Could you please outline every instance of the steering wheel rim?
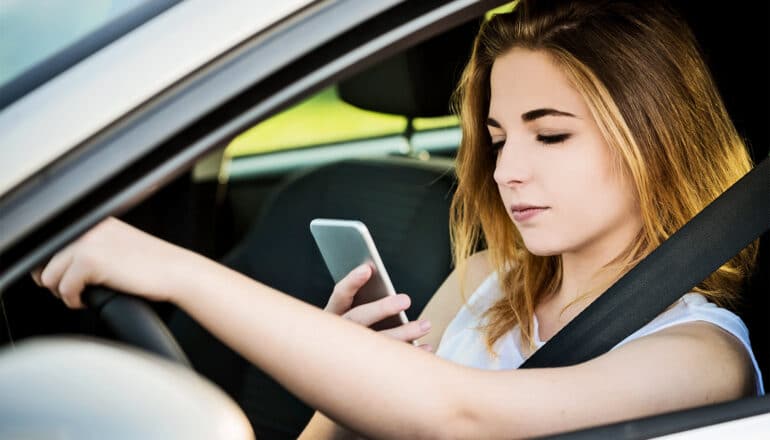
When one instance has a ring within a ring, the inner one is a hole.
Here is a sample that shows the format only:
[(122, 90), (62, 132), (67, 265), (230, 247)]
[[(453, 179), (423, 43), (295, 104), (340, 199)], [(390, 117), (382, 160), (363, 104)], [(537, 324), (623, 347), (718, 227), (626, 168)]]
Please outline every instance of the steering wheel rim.
[(96, 310), (98, 315), (110, 328), (120, 340), (155, 354), (192, 369), (192, 365), (177, 341), (166, 325), (152, 308), (144, 301), (139, 298), (120, 293), (104, 287), (92, 286), (85, 290), (82, 297), (85, 304), (90, 308)]

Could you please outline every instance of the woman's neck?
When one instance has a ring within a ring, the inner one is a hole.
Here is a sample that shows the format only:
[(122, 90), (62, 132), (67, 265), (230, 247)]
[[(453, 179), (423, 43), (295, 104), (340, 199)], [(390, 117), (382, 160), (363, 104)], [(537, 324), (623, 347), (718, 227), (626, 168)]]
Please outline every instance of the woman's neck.
[(566, 252), (561, 255), (562, 261), (562, 280), (560, 286), (553, 296), (559, 303), (568, 304), (590, 292), (586, 299), (587, 304), (601, 294), (601, 290), (596, 293), (595, 288), (611, 281), (617, 276), (617, 270), (607, 266), (621, 255), (636, 236), (640, 229), (630, 225), (612, 236), (607, 236), (602, 240), (594, 240), (591, 245), (574, 251)]
[(562, 281), (556, 292), (540, 301), (535, 310), (539, 325), (539, 338), (544, 341), (549, 339), (565, 325), (581, 312), (594, 300), (601, 294), (596, 288), (611, 281), (612, 277), (617, 276), (616, 271), (603, 269), (617, 257), (623, 250), (625, 246), (608, 246), (595, 246), (591, 249), (584, 249), (580, 252), (566, 252), (562, 254)]

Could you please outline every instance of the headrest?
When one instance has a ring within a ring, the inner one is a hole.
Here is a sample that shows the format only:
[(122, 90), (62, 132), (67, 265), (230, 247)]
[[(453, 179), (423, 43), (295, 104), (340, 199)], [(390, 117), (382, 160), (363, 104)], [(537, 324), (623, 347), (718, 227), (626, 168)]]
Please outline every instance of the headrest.
[(357, 107), (378, 112), (402, 115), (409, 117), (431, 117), (448, 115), (450, 98), (458, 82), (463, 69), (470, 56), (473, 39), (479, 28), (480, 21), (473, 20), (414, 46), (387, 59), (338, 84), (338, 92), (341, 99)]

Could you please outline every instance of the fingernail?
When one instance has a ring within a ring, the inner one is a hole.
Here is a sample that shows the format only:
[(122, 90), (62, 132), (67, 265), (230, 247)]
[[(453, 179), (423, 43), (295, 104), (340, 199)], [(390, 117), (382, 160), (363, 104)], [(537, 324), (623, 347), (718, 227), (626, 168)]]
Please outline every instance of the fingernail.
[(419, 324), (421, 330), (424, 331), (428, 331), (431, 329), (431, 325), (430, 321), (426, 320), (421, 320)]
[(407, 308), (410, 304), (410, 300), (408, 296), (406, 295), (401, 294), (397, 295), (397, 303), (399, 307), (403, 309)]

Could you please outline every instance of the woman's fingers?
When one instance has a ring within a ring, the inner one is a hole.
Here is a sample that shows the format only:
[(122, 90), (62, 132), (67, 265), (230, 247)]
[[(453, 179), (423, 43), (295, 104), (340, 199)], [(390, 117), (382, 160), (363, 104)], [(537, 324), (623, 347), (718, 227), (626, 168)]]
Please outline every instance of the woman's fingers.
[(40, 286), (46, 288), (59, 298), (70, 308), (83, 308), (80, 295), (88, 282), (89, 275), (88, 264), (84, 263), (85, 256), (77, 257), (77, 250), (71, 245), (55, 255), (47, 264), (36, 269), (32, 273), (33, 280)]
[[(324, 310), (341, 316), (346, 319), (367, 327), (399, 313), (409, 308), (411, 301), (408, 295), (402, 294), (387, 296), (378, 300), (363, 304), (351, 309), (355, 296), (371, 277), (374, 269), (370, 266), (365, 264), (356, 268), (336, 284), (333, 292)], [(382, 331), (381, 333), (392, 338), (404, 341), (414, 341), (429, 333), (431, 326), (429, 321), (422, 320), (412, 322), (390, 329)], [(431, 352), (433, 348), (423, 343), (419, 348)]]
[(40, 265), (42, 266), (37, 267), (30, 272), (30, 274), (34, 282), (40, 287), (44, 287), (41, 280), (41, 276), (44, 266)]
[(60, 282), (66, 271), (71, 264), (73, 256), (72, 250), (68, 247), (58, 253), (45, 265), (40, 274), (40, 284), (51, 291), (56, 297), (61, 297), (61, 294), (58, 289)]
[(428, 344), (422, 344), (417, 347), (428, 352), (433, 352), (433, 348)]
[(63, 302), (70, 308), (76, 309), (85, 307), (81, 298), (81, 294), (89, 280), (89, 274), (87, 266), (77, 259), (73, 259), (72, 263), (65, 272), (58, 284), (58, 291)]
[(352, 305), (354, 297), (360, 288), (365, 285), (372, 275), (372, 269), (369, 265), (363, 264), (352, 271), (336, 284), (333, 292), (324, 310), (339, 315), (348, 311)]
[(348, 311), (342, 316), (345, 318), (362, 325), (368, 327), (386, 318), (397, 314), (409, 308), (411, 302), (409, 296), (405, 294), (399, 294), (394, 296), (386, 296), (385, 298), (358, 306)]
[[(431, 324), (429, 320), (419, 320), (410, 322), (401, 326), (382, 331), (381, 333), (398, 340), (405, 341), (412, 341), (424, 336), (430, 332)], [(428, 352), (430, 350), (428, 345)]]
[[(336, 284), (333, 292), (324, 310), (330, 312), (364, 326), (368, 327), (384, 319), (397, 314), (409, 308), (411, 301), (408, 295), (402, 294), (390, 296), (355, 307), (351, 309), (355, 296), (371, 277), (374, 269), (370, 266), (365, 264), (356, 268)], [(430, 322), (423, 320), (410, 323), (380, 332), (385, 335), (403, 341), (412, 341), (426, 335), (430, 330)], [(432, 351), (431, 346), (421, 344), (420, 348), (427, 351)]]

